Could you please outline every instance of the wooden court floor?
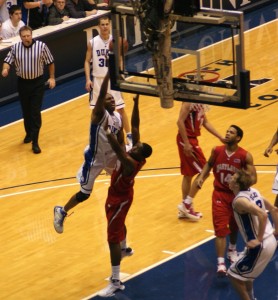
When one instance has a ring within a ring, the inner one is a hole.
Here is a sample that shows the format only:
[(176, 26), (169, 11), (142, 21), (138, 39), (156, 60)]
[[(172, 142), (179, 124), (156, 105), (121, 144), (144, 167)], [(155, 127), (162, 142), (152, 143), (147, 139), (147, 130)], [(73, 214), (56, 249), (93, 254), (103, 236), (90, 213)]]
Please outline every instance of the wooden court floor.
[[(0, 245), (1, 257), (0, 280), (0, 299), (73, 300), (81, 299), (96, 292), (107, 284), (105, 280), (110, 274), (109, 252), (106, 241), (106, 223), (104, 207), (109, 181), (109, 177), (104, 174), (99, 177), (90, 199), (77, 207), (65, 223), (65, 232), (60, 236), (53, 230), (53, 206), (63, 205), (71, 195), (79, 190), (75, 175), (83, 160), (83, 149), (87, 145), (90, 113), (85, 95), (44, 112), (40, 143), (42, 150), (41, 155), (34, 155), (29, 144), (22, 144), (24, 136), (22, 120), (1, 128), (0, 153), (1, 164), (0, 209)], [(177, 219), (177, 205), (181, 200), (181, 177), (179, 173), (179, 159), (175, 141), (177, 130), (176, 122), (181, 104), (176, 102), (174, 108), (167, 110), (160, 108), (159, 99), (142, 96), (140, 100), (141, 126), (141, 139), (151, 144), (154, 151), (136, 180), (134, 202), (127, 219), (129, 245), (135, 249), (134, 256), (123, 261), (121, 271), (127, 275), (131, 275), (212, 235), (211, 208), (212, 175), (207, 181), (195, 200), (195, 208), (203, 213), (203, 219), (197, 223)], [(278, 100), (261, 101), (257, 98), (263, 95), (278, 95), (278, 54), (276, 50), (278, 45), (278, 20), (246, 33), (246, 66), (251, 72), (251, 79), (267, 77), (273, 80), (252, 89), (252, 109), (242, 110), (212, 106), (207, 116), (217, 129), (224, 134), (229, 125), (236, 124), (244, 129), (244, 137), (240, 145), (252, 153), (258, 172), (257, 188), (270, 200), (274, 199), (271, 189), (277, 158), (275, 153), (269, 158), (264, 158), (263, 153), (278, 125)], [(199, 141), (207, 157), (212, 147), (220, 143), (204, 130)], [(127, 110), (130, 117), (132, 106), (132, 95), (125, 95)]]

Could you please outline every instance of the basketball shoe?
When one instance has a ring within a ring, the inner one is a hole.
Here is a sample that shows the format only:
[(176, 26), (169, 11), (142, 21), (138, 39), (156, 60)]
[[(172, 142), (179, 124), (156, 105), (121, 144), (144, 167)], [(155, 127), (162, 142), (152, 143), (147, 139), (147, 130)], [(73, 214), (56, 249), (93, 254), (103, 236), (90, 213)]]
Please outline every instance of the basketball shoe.
[(101, 290), (98, 294), (101, 297), (110, 297), (114, 296), (116, 291), (120, 290), (124, 290), (125, 288), (125, 287), (120, 280), (116, 280), (111, 278), (108, 280), (110, 281), (107, 287)]
[(230, 262), (231, 264), (238, 261), (239, 257), (237, 251), (234, 249), (228, 249), (227, 254), (227, 258)]
[(63, 209), (63, 207), (59, 206), (55, 206), (54, 209), (54, 223), (53, 221), (54, 227), (57, 233), (63, 233), (63, 224), (65, 219), (67, 215), (67, 214)]
[(226, 267), (224, 263), (219, 263), (217, 266), (217, 277), (221, 277), (220, 278), (227, 276), (227, 271)]
[(183, 202), (181, 202), (178, 206), (179, 213), (178, 217), (181, 218), (187, 218), (193, 221), (199, 221), (202, 216), (202, 213), (198, 212), (195, 212), (193, 208), (192, 204), (187, 204)]
[(128, 257), (133, 255), (134, 253), (133, 249), (129, 247), (122, 249), (121, 250), (121, 258), (123, 259), (124, 257)]

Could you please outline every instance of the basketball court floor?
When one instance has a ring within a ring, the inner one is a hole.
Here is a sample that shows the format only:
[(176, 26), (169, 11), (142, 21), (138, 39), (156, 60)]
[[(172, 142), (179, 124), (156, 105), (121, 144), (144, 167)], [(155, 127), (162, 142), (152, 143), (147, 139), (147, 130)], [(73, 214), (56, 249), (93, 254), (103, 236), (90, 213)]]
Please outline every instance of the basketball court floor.
[[(1, 265), (0, 272), (0, 299), (11, 300), (31, 299), (42, 300), (81, 300), (98, 299), (97, 292), (106, 286), (110, 272), (109, 251), (106, 239), (106, 223), (104, 207), (109, 179), (104, 173), (98, 178), (91, 198), (76, 208), (65, 224), (65, 232), (59, 236), (53, 229), (53, 206), (64, 204), (72, 194), (79, 190), (75, 175), (83, 160), (83, 150), (87, 143), (90, 113), (87, 94), (83, 94), (84, 82), (84, 78), (47, 92), (40, 143), (42, 154), (34, 155), (29, 144), (22, 144), (24, 133), (18, 105), (14, 103), (0, 109), (1, 128), (0, 151), (1, 164), (0, 169), (1, 184), (0, 191), (0, 236)], [(134, 256), (123, 259), (121, 270), (126, 289), (116, 294), (112, 299), (136, 300), (234, 300), (238, 299), (226, 277), (221, 280), (216, 278), (216, 262), (211, 214), (211, 194), (214, 179), (210, 176), (196, 198), (195, 208), (205, 215), (200, 222), (194, 223), (177, 218), (177, 209), (181, 196), (178, 152), (175, 142), (180, 102), (171, 109), (162, 109), (157, 98), (142, 96), (140, 100), (141, 132), (142, 139), (153, 146), (154, 153), (136, 179), (134, 202), (127, 219), (129, 245), (135, 250)], [(208, 117), (215, 127), (224, 134), (230, 124), (235, 123), (244, 129), (244, 137), (240, 145), (252, 153), (258, 173), (258, 182), (256, 186), (271, 202), (274, 198), (271, 188), (278, 156), (273, 153), (270, 158), (264, 158), (263, 152), (277, 128), (278, 94), (278, 20), (274, 19), (277, 7), (271, 6), (270, 13), (266, 8), (254, 19), (257, 26), (246, 32), (246, 60), (254, 85), (251, 91), (251, 109), (243, 110), (211, 106)], [(266, 270), (255, 282), (255, 294), (258, 300), (278, 300), (278, 251)], [(205, 131), (199, 139), (205, 153), (208, 157), (212, 147), (220, 143)], [(132, 95), (126, 94), (125, 99), (129, 117), (132, 109)], [(238, 252), (244, 247), (239, 241)], [(182, 66), (182, 57), (176, 61)]]

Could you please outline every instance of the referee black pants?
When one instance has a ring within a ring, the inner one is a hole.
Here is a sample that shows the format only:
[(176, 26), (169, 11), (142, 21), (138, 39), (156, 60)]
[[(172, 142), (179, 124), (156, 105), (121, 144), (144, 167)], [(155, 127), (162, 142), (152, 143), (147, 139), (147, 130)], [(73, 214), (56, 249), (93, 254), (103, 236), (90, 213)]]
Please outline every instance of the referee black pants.
[(43, 75), (34, 79), (24, 79), (18, 76), (18, 90), (22, 111), (24, 122), (25, 131), (27, 136), (31, 137), (33, 144), (38, 144), (39, 132), (42, 124), (41, 111), (42, 104), (45, 88)]

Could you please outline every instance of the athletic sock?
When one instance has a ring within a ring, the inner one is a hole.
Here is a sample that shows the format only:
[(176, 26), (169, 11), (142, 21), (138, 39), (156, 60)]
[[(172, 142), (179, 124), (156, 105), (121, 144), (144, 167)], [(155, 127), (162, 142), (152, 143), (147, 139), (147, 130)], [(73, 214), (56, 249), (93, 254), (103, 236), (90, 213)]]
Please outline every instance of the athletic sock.
[(119, 280), (120, 280), (120, 265), (116, 266), (112, 266), (112, 279)]
[(193, 198), (189, 196), (188, 196), (182, 201), (186, 204), (191, 205), (193, 200)]

